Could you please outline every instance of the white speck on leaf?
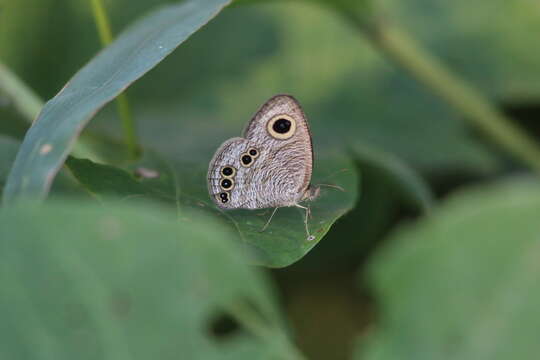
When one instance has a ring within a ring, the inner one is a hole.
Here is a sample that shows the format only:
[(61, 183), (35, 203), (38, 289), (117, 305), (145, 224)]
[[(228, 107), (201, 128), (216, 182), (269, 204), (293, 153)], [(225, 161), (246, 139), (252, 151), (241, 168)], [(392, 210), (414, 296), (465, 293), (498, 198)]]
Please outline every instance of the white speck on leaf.
[(40, 149), (40, 151), (39, 151), (41, 155), (45, 155), (49, 153), (53, 148), (53, 146), (49, 144), (44, 144)]
[(150, 179), (157, 178), (160, 176), (159, 172), (155, 170), (142, 167), (140, 167), (135, 170), (135, 174), (143, 178), (148, 178)]

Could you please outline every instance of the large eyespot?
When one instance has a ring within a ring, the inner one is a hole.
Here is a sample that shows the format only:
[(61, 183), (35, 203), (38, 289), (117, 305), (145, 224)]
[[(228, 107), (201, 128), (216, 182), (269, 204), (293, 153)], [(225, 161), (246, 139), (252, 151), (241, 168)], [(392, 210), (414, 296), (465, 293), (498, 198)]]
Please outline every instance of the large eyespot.
[(295, 132), (296, 128), (296, 121), (290, 116), (282, 114), (283, 115), (278, 115), (272, 118), (267, 124), (267, 130), (270, 135), (275, 139), (284, 140), (289, 138), (293, 136)]
[(252, 165), (253, 161), (254, 160), (252, 156), (246, 153), (243, 153), (240, 158), (240, 163), (241, 161), (242, 166), (246, 167), (250, 167)]
[(234, 167), (230, 166), (226, 166), (221, 169), (221, 175), (226, 178), (230, 178), (234, 177), (236, 173), (236, 169)]
[(217, 195), (216, 196), (217, 200), (223, 203), (227, 203), (229, 200), (229, 194), (226, 192), (222, 192)]
[(247, 152), (247, 154), (248, 154), (254, 159), (258, 157), (259, 155), (259, 151), (257, 149), (253, 148), (249, 148)]
[(225, 178), (221, 180), (220, 183), (221, 188), (225, 190), (229, 190), (233, 188), (234, 187), (234, 183), (233, 179), (227, 178)]

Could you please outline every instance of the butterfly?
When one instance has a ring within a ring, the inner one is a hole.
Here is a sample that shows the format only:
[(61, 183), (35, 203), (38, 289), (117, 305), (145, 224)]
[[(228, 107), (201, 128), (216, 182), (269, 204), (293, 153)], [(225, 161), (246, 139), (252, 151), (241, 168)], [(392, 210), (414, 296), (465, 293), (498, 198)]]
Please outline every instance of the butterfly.
[(247, 125), (243, 137), (237, 137), (226, 140), (218, 149), (209, 164), (208, 177), (208, 187), (211, 198), (220, 209), (252, 209), (275, 208), (270, 218), (262, 230), (266, 228), (279, 207), (289, 207), (293, 206), (304, 209), (306, 214), (304, 222), (309, 241), (315, 238), (310, 234), (308, 226), (309, 208), (300, 204), (304, 201), (314, 200), (320, 194), (320, 187), (311, 186), (311, 180), (313, 165), (313, 152), (311, 136), (306, 116), (297, 100), (289, 95), (276, 95), (266, 102), (257, 112)]

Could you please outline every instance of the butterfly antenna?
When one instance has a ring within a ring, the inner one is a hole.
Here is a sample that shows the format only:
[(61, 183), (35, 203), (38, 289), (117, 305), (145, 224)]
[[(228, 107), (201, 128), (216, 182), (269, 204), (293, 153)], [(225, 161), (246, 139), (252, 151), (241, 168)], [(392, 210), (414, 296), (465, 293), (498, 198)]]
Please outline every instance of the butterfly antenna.
[(278, 207), (275, 207), (270, 217), (266, 223), (260, 231), (260, 232), (264, 232), (269, 225), (271, 221), (278, 209)]
[(338, 174), (345, 172), (351, 171), (351, 169), (345, 168), (343, 168), (328, 175), (324, 177), (321, 181), (326, 181), (328, 179), (333, 177)]
[(347, 191), (340, 186), (332, 184), (316, 184), (318, 185), (315, 185), (319, 187), (324, 186), (332, 188), (339, 190), (343, 192), (345, 192)]

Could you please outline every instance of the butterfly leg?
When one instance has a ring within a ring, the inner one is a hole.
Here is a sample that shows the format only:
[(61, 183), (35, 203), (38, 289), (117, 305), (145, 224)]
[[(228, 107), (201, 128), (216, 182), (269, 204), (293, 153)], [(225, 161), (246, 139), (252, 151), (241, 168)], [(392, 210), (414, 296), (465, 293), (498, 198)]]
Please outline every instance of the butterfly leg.
[(275, 207), (270, 217), (266, 223), (260, 231), (260, 232), (264, 232), (269, 225), (273, 217), (277, 211), (278, 209), (278, 207)]
[(311, 241), (315, 239), (315, 236), (309, 233), (308, 220), (310, 218), (311, 214), (310, 208), (298, 204), (294, 205), (299, 208), (301, 208), (305, 210), (305, 216), (304, 223), (306, 232), (308, 237), (307, 238), (308, 241)]

